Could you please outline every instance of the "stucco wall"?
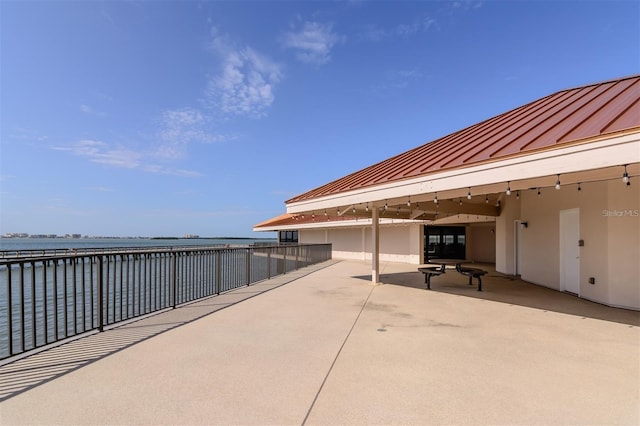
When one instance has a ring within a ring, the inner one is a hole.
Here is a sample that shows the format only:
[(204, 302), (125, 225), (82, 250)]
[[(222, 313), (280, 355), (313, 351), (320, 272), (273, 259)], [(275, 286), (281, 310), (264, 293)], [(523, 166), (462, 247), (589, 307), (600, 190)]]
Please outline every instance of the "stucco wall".
[(495, 223), (491, 222), (489, 223), (481, 223), (471, 224), (466, 227), (466, 255), (467, 259), (471, 259), (477, 262), (491, 263), (495, 263), (496, 259), (496, 252)]
[(616, 181), (609, 182), (608, 189), (607, 216), (604, 212), (600, 212), (607, 222), (608, 234), (608, 250), (609, 274), (608, 278), (609, 290), (609, 303), (615, 306), (640, 308), (640, 191), (638, 187), (639, 182), (635, 180), (629, 188)]
[[(299, 231), (299, 242), (304, 243), (321, 243), (328, 242), (332, 243), (332, 254), (335, 259), (371, 260), (372, 235), (370, 226), (365, 227), (354, 227), (334, 228), (323, 230), (311, 230), (303, 229)], [(422, 260), (422, 225), (413, 224), (398, 226), (380, 226), (380, 261), (399, 262), (414, 264), (420, 264)]]
[(520, 219), (521, 215), (521, 201), (517, 198), (515, 194), (503, 198), (501, 215), (496, 218), (495, 229), (496, 233), (495, 256), (496, 271), (507, 274), (513, 275), (516, 273), (515, 264), (515, 221)]
[[(576, 185), (563, 187), (559, 190), (544, 188), (539, 198), (536, 190), (522, 192), (521, 219), (528, 222), (528, 227), (521, 233), (523, 261), (521, 268), (521, 278), (527, 281), (560, 290), (560, 211), (577, 208), (580, 216), (580, 239), (584, 241), (584, 246), (580, 248), (580, 297), (614, 306), (640, 308), (640, 269), (638, 260), (640, 256), (640, 218), (633, 213), (640, 210), (639, 191), (626, 187), (620, 180), (582, 184), (582, 191), (578, 192)], [(622, 212), (620, 216), (608, 216), (605, 212)], [(595, 285), (588, 282), (592, 276), (595, 280)], [(498, 246), (507, 246), (505, 241)]]

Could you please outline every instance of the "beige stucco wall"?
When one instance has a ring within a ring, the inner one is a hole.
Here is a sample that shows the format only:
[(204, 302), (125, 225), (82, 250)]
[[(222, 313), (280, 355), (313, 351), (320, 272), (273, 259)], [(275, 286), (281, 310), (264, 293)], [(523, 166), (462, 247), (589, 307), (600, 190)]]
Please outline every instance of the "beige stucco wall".
[(608, 253), (609, 272), (608, 276), (609, 304), (616, 306), (632, 306), (640, 309), (640, 196), (639, 183), (636, 179), (629, 188), (616, 181), (609, 182), (608, 191), (607, 212), (610, 216), (605, 216), (605, 212), (600, 213), (607, 221), (608, 235)]
[[(545, 188), (539, 198), (536, 190), (524, 191), (521, 198), (521, 219), (528, 222), (528, 228), (522, 231), (522, 252), (524, 261), (521, 267), (521, 278), (527, 281), (560, 290), (560, 246), (559, 242), (560, 212), (567, 209), (580, 209), (580, 239), (584, 241), (584, 246), (580, 248), (580, 297), (614, 306), (640, 309), (640, 219), (636, 213), (640, 210), (640, 197), (636, 189), (628, 188), (620, 181), (610, 181), (582, 184), (582, 191), (578, 192), (576, 184), (559, 189)], [(506, 217), (500, 221), (507, 240), (510, 217)], [(609, 216), (603, 212), (609, 211), (628, 212), (620, 216)], [(501, 248), (508, 246), (508, 241), (502, 241), (496, 246)], [(595, 284), (589, 284), (589, 277), (595, 278)], [(506, 256), (514, 256), (507, 251)]]
[(496, 233), (495, 256), (495, 261), (496, 271), (507, 274), (513, 275), (516, 273), (515, 266), (515, 221), (520, 219), (521, 215), (521, 201), (514, 193), (509, 196), (505, 196), (502, 203), (502, 208), (501, 215), (496, 218), (495, 229)]
[[(371, 260), (372, 234), (370, 226), (364, 227), (345, 227), (315, 230), (311, 229), (299, 229), (299, 242), (304, 243), (323, 243), (328, 242), (332, 243), (332, 254), (335, 259)], [(380, 261), (398, 262), (414, 264), (421, 264), (423, 255), (422, 251), (422, 225), (418, 224), (381, 226), (379, 239), (380, 245)]]
[(495, 222), (489, 222), (487, 223), (477, 223), (471, 224), (466, 227), (466, 258), (471, 259), (477, 262), (490, 263), (496, 263), (496, 245)]

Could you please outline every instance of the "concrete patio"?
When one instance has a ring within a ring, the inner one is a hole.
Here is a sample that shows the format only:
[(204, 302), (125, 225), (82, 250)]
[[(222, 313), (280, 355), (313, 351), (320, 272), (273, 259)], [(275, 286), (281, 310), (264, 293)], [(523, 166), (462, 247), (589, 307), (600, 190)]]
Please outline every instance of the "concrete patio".
[(387, 263), (381, 267), (381, 285), (371, 286), (369, 263), (331, 261), (79, 339), (0, 367), (0, 424), (507, 424), (640, 424), (640, 313), (603, 306), (490, 271), (483, 281), (483, 293), (467, 285), (467, 278), (453, 272), (432, 279), (432, 291), (425, 290), (423, 276), (411, 265)]

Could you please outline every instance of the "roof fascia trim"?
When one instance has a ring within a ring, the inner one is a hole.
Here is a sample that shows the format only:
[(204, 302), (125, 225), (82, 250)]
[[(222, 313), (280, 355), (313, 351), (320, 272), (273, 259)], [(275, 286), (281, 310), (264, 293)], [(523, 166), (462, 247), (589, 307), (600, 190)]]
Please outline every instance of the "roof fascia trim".
[(635, 132), (581, 143), (533, 152), (501, 160), (454, 169), (406, 180), (398, 181), (291, 203), (286, 205), (287, 213), (295, 213), (349, 205), (378, 202), (388, 199), (435, 192), (500, 183), (506, 180), (505, 175), (511, 180), (535, 178), (550, 175), (568, 173), (632, 163), (640, 162), (640, 132), (637, 128)]

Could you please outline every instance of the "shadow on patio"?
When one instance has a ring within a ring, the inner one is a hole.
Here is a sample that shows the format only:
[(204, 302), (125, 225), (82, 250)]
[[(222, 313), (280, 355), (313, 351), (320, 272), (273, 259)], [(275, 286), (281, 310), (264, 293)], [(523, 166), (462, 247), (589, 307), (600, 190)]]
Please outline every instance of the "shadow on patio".
[[(555, 290), (521, 280), (517, 277), (503, 274), (496, 272), (494, 264), (479, 264), (473, 265), (489, 272), (483, 278), (483, 292), (478, 292), (475, 278), (472, 286), (468, 286), (468, 278), (448, 268), (446, 274), (431, 278), (431, 291), (487, 300), (537, 309), (614, 322), (635, 326), (640, 326), (640, 312), (626, 309), (610, 307)], [(383, 284), (396, 285), (427, 290), (423, 274), (417, 271), (417, 266), (405, 265), (406, 271), (384, 273), (380, 274), (380, 280)], [(353, 277), (370, 281), (371, 275)], [(395, 267), (387, 269), (399, 269)]]

